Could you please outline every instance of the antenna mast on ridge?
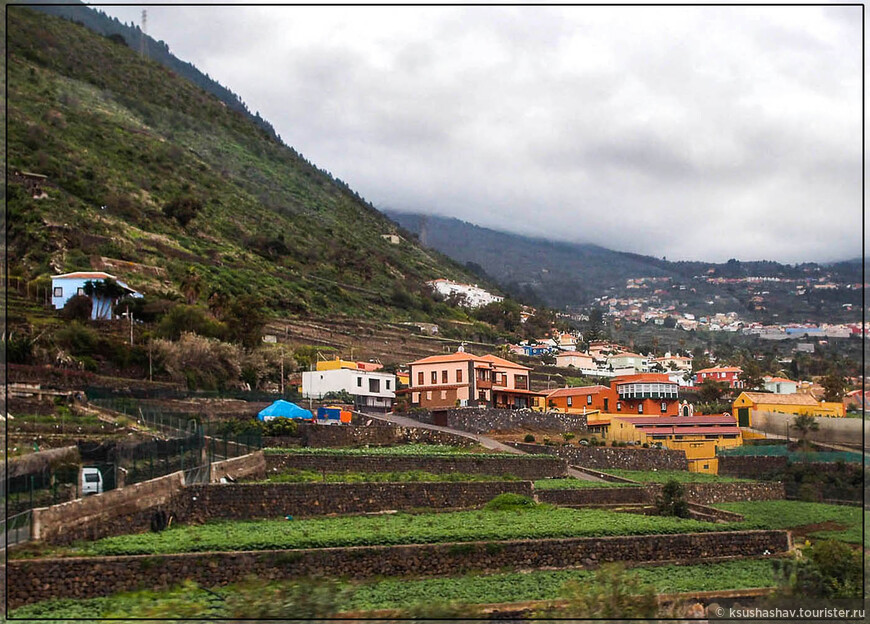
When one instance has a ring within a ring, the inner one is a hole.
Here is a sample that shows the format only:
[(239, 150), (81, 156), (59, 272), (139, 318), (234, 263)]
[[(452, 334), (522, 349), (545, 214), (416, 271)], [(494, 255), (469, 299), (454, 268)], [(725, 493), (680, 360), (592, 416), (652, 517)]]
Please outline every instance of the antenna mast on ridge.
[(142, 11), (141, 25), (140, 48), (140, 53), (142, 56), (147, 58), (148, 54), (147, 49), (147, 10)]

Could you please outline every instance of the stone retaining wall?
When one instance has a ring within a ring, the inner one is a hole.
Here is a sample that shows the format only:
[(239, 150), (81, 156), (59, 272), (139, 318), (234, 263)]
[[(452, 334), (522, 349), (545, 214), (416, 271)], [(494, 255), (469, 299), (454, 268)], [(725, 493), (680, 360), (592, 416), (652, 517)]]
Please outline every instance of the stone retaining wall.
[(722, 455), (718, 458), (718, 474), (743, 478), (758, 478), (784, 471), (788, 466), (787, 456), (754, 456)]
[(720, 557), (748, 557), (791, 550), (790, 534), (785, 531), (747, 531), (736, 532), (508, 541), (394, 546), (376, 546), (277, 551), (19, 560), (8, 561), (8, 608), (54, 598), (88, 598), (137, 589), (162, 590), (186, 578), (206, 587), (226, 585), (253, 575), (264, 581), (325, 575), (355, 579), (383, 576), (437, 576), (461, 574), (472, 571), (489, 572), (520, 568), (540, 568), (593, 567), (605, 562), (622, 561), (629, 563), (708, 560)]
[(290, 469), (301, 469), (332, 473), (355, 472), (403, 472), (416, 470), (439, 474), (450, 473), (509, 475), (532, 480), (566, 476), (567, 464), (562, 458), (528, 457), (520, 455), (507, 455), (503, 458), (495, 457), (475, 457), (475, 455), (443, 457), (427, 456), (328, 455), (293, 453), (266, 454), (266, 467), (268, 473), (279, 472)]
[(556, 455), (582, 467), (603, 469), (612, 468), (631, 470), (688, 470), (688, 461), (684, 452), (680, 450), (606, 447), (602, 446), (593, 447), (573, 446), (549, 446), (520, 443), (514, 443), (513, 446), (526, 452), (535, 453), (547, 453)]
[(436, 430), (412, 427), (400, 427), (387, 424), (374, 424), (378, 419), (370, 419), (374, 423), (369, 426), (346, 425), (342, 426), (331, 426), (300, 424), (298, 428), (299, 437), (270, 437), (264, 439), (264, 445), (268, 447), (304, 446), (321, 448), (331, 447), (386, 446), (411, 443), (424, 444), (437, 444), (462, 447), (474, 446), (478, 443), (471, 438)]
[(519, 410), (469, 407), (441, 410), (435, 413), (428, 411), (412, 411), (405, 415), (422, 422), (444, 426), (474, 433), (485, 433), (528, 428), (538, 430), (550, 430), (556, 432), (572, 432), (585, 433), (587, 429), (587, 417), (582, 414), (569, 414), (557, 412), (538, 412), (530, 410)]
[(635, 504), (646, 504), (655, 499), (648, 488), (640, 487), (615, 487), (613, 488), (584, 488), (557, 490), (536, 490), (537, 498), (541, 502), (564, 506), (584, 506)]
[[(585, 507), (585, 506), (631, 504), (653, 504), (664, 486), (660, 484), (648, 484), (642, 487), (594, 488), (579, 488), (567, 490), (536, 490), (539, 501), (559, 505)], [(765, 482), (761, 483), (682, 483), (687, 502), (702, 505), (709, 505), (726, 502), (781, 500), (785, 498), (785, 490), (781, 482)]]
[(240, 484), (198, 485), (186, 487), (177, 497), (174, 508), (178, 521), (185, 523), (198, 523), (215, 518), (242, 520), (252, 518), (302, 517), (329, 514), (348, 514), (420, 508), (444, 509), (480, 507), (501, 493), (514, 493), (533, 497), (533, 489), (531, 481), (510, 481), (505, 482), (355, 483), (326, 483)]

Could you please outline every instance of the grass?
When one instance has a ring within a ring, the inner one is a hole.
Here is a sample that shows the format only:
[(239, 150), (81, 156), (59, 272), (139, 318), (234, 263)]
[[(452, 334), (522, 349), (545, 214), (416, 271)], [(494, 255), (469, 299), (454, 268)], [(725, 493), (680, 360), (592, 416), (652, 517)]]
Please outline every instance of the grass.
[(558, 490), (575, 489), (600, 488), (637, 487), (633, 484), (622, 483), (602, 481), (594, 481), (572, 478), (554, 478), (548, 479), (535, 480), (534, 485), (536, 490)]
[(115, 536), (75, 546), (44, 551), (42, 555), (77, 556), (99, 556), (196, 552), (318, 548), (352, 546), (413, 544), (555, 538), (666, 534), (767, 528), (752, 522), (717, 524), (670, 517), (646, 516), (593, 509), (552, 508), (539, 506), (519, 511), (490, 511), (486, 510), (434, 513), (333, 517), (298, 520), (220, 521), (197, 526), (177, 526), (163, 532)]
[(351, 448), (323, 448), (301, 447), (273, 448), (263, 449), (268, 454), (273, 454), (329, 456), (383, 456), (387, 457), (398, 456), (454, 457), (495, 458), (521, 459), (545, 457), (554, 460), (552, 455), (538, 455), (488, 452), (482, 447), (459, 447), (446, 445), (406, 444), (402, 445), (383, 447)]
[(613, 469), (607, 469), (605, 473), (643, 483), (665, 483), (671, 480), (675, 480), (682, 483), (719, 483), (742, 482), (748, 482), (750, 480), (731, 477), (727, 477), (705, 473), (682, 471), (669, 471), (665, 470), (657, 471), (644, 471)]
[[(449, 602), (476, 604), (523, 602), (558, 598), (565, 582), (590, 578), (593, 572), (583, 570), (516, 572), (482, 575), (471, 574), (447, 578), (407, 579), (390, 578), (362, 584), (343, 584), (351, 590), (335, 605), (338, 610), (358, 612), (392, 609), (402, 609)], [(198, 616), (225, 619), (230, 617), (220, 597), (236, 592), (236, 586), (217, 588), (210, 594), (192, 584), (160, 592), (142, 591), (84, 600), (53, 600), (19, 608), (8, 614), (14, 618), (96, 618), (140, 616), (157, 616), (185, 601), (188, 606), (188, 617)], [(776, 583), (770, 560), (742, 560), (685, 566), (674, 565), (636, 568), (629, 571), (661, 593), (675, 593), (767, 587), (774, 587)], [(263, 583), (264, 589), (280, 588), (290, 583)]]
[[(810, 502), (779, 500), (723, 503), (714, 506), (744, 515), (747, 521), (764, 524), (773, 529), (799, 529), (796, 534), (815, 539), (832, 539), (853, 544), (862, 544), (863, 511), (860, 507), (844, 506)], [(843, 527), (805, 531), (798, 527), (805, 527), (831, 522)]]
[(339, 473), (325, 473), (308, 470), (287, 470), (270, 476), (263, 481), (267, 483), (313, 483), (317, 482), (334, 483), (413, 482), (458, 482), (517, 481), (519, 477), (508, 475), (497, 475), (454, 473), (433, 473), (417, 470), (413, 471), (364, 473), (359, 472)]

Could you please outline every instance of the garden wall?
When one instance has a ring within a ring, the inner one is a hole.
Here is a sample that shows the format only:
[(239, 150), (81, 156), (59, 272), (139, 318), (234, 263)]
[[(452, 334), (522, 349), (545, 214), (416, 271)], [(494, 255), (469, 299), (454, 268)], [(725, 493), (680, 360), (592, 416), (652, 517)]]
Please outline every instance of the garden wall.
[(446, 457), (424, 456), (331, 455), (325, 454), (275, 453), (265, 455), (267, 472), (279, 472), (290, 469), (309, 470), (332, 473), (355, 472), (390, 472), (423, 471), (433, 473), (455, 473), (501, 475), (508, 475), (531, 480), (566, 476), (567, 472), (567, 463), (560, 458), (532, 457), (520, 455), (507, 455), (503, 458), (495, 457), (477, 457), (473, 454)]
[(186, 578), (208, 588), (241, 581), (252, 574), (263, 582), (324, 575), (357, 579), (385, 576), (442, 576), (460, 574), (471, 571), (496, 572), (506, 568), (540, 568), (593, 567), (605, 562), (622, 561), (629, 563), (710, 560), (719, 557), (747, 557), (789, 551), (792, 543), (787, 531), (747, 531), (737, 532), (533, 540), (392, 546), (376, 546), (276, 551), (18, 560), (8, 561), (8, 608), (54, 598), (89, 598), (138, 589), (164, 589)]
[(549, 430), (557, 432), (587, 432), (587, 417), (582, 414), (568, 414), (556, 412), (539, 412), (528, 410), (519, 410), (469, 407), (444, 410), (436, 412), (424, 411), (409, 412), (407, 416), (425, 423), (438, 425), (475, 433), (484, 433), (529, 428), (539, 430)]
[(505, 482), (355, 483), (295, 483), (198, 485), (186, 487), (176, 498), (174, 510), (180, 523), (198, 523), (215, 518), (232, 519), (294, 517), (404, 510), (425, 507), (439, 509), (481, 507), (499, 494), (510, 492), (531, 497), (533, 493), (531, 481)]
[(718, 458), (718, 474), (743, 478), (758, 478), (784, 471), (788, 466), (787, 456), (755, 456), (721, 455)]
[(461, 447), (475, 446), (477, 442), (471, 438), (436, 430), (411, 427), (399, 427), (385, 424), (364, 426), (349, 425), (339, 426), (335, 425), (331, 426), (300, 424), (298, 430), (300, 436), (295, 438), (283, 437), (271, 437), (264, 439), (264, 446), (270, 447), (301, 446), (322, 448), (331, 447), (385, 446), (410, 443), (437, 444)]
[[(652, 504), (660, 494), (663, 486), (659, 484), (649, 484), (643, 487), (593, 488), (581, 488), (566, 490), (536, 490), (539, 501), (558, 505), (584, 507), (588, 506), (630, 504)], [(689, 502), (701, 505), (707, 505), (726, 502), (780, 500), (785, 499), (785, 491), (782, 483), (775, 482), (759, 483), (729, 483), (683, 483), (685, 498)]]
[(520, 443), (514, 443), (515, 447), (526, 452), (535, 453), (549, 453), (565, 459), (571, 464), (575, 464), (583, 467), (603, 469), (610, 468), (633, 470), (688, 470), (688, 462), (684, 451), (678, 450), (631, 448), (567, 446), (548, 446)]

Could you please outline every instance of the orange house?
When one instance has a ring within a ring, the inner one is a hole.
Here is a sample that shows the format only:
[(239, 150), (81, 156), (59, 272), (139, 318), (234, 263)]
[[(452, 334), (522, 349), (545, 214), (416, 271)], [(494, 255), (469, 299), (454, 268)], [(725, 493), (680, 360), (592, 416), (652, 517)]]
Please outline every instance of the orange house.
[(617, 377), (612, 380), (609, 387), (598, 385), (594, 386), (559, 389), (547, 395), (546, 402), (549, 407), (562, 411), (574, 413), (584, 413), (588, 411), (598, 411), (604, 413), (658, 416), (679, 416), (679, 385), (669, 379), (668, 375), (644, 373)]
[(530, 368), (515, 363), (493, 355), (477, 356), (462, 351), (448, 355), (432, 356), (410, 363), (410, 387), (407, 392), (411, 395), (411, 406), (432, 409), (444, 409), (460, 406), (485, 406), (514, 409), (532, 407), (535, 398), (543, 397), (545, 393), (533, 392), (530, 387)]

